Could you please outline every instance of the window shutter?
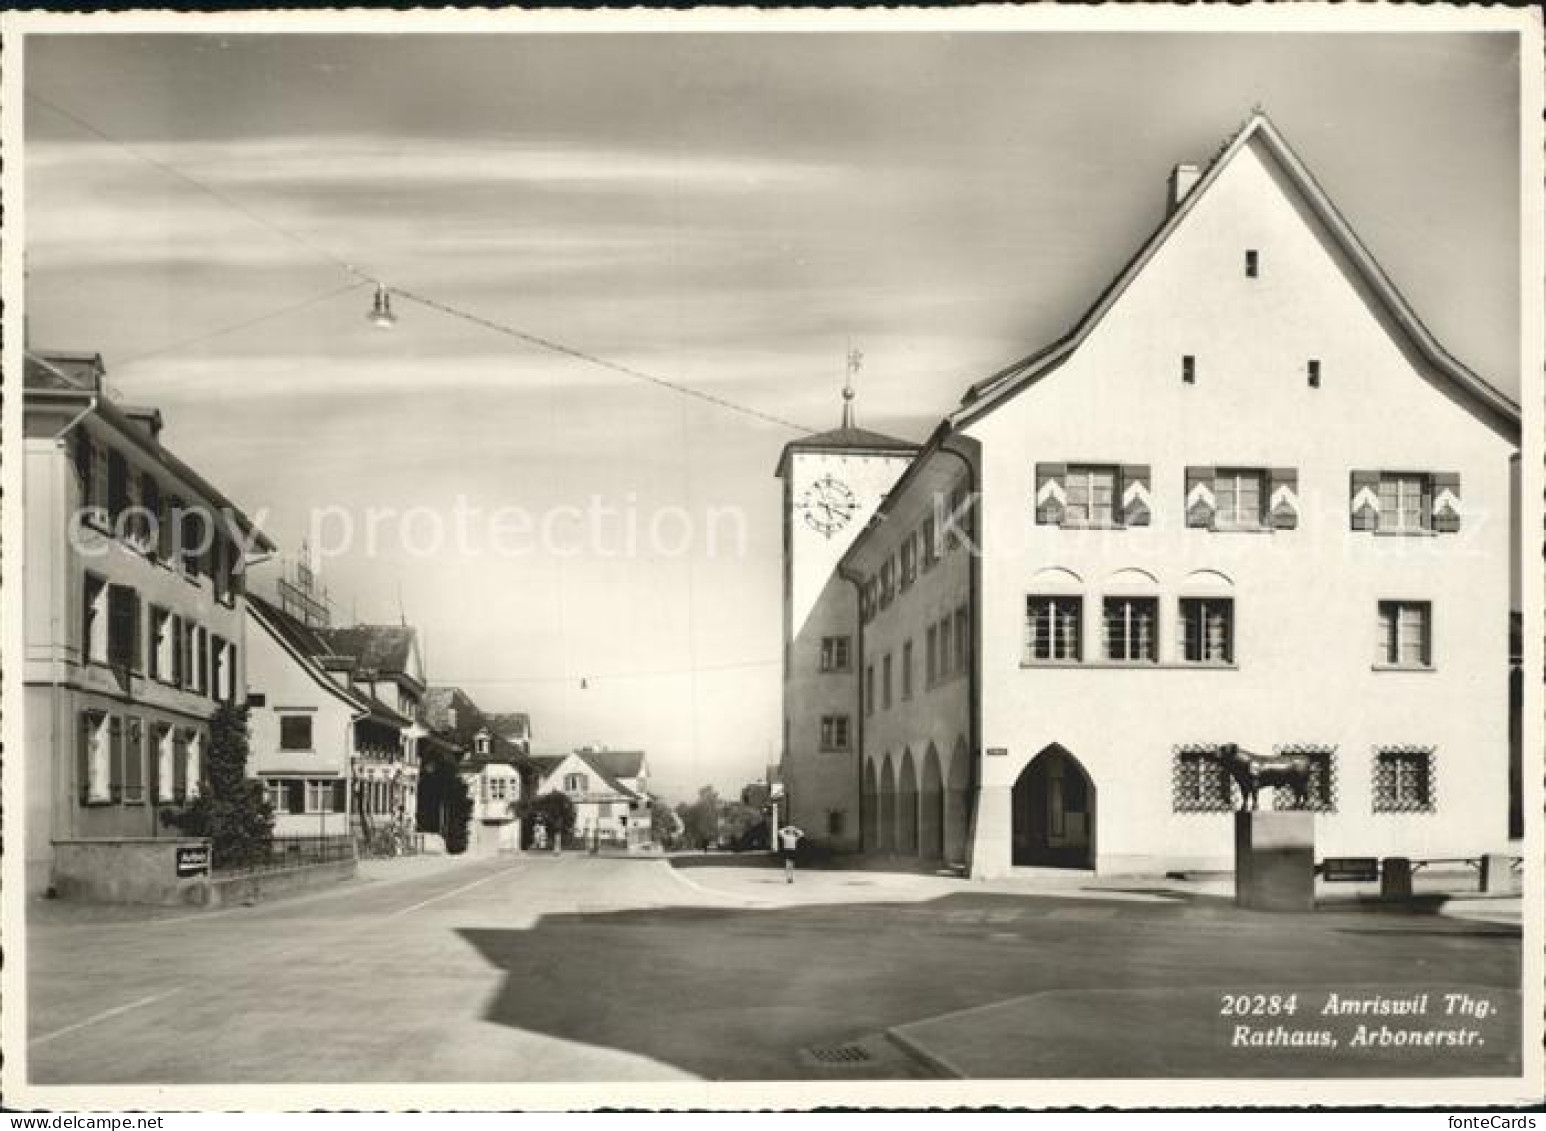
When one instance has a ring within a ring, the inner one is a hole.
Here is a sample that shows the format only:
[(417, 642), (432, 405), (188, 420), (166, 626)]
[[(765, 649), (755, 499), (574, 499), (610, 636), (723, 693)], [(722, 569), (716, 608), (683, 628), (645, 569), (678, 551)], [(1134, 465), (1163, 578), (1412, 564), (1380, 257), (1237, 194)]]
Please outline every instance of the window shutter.
[(186, 747), (186, 736), (174, 731), (171, 741), (172, 745), (173, 795), (177, 798), (185, 798), (188, 794), (188, 785)]
[(93, 736), (93, 720), (89, 714), (82, 712), (79, 716), (79, 723), (77, 769), (77, 794), (82, 803), (90, 799), (90, 772)]
[(346, 796), (346, 783), (342, 778), (332, 782), (332, 812), (341, 813), (345, 812), (347, 807)]
[(1350, 506), (1351, 528), (1355, 530), (1378, 530), (1380, 516), (1379, 485), (1380, 477), (1378, 471), (1365, 471), (1353, 470), (1350, 477)]
[(1120, 511), (1123, 524), (1129, 526), (1146, 526), (1150, 524), (1151, 515), (1150, 480), (1150, 465), (1123, 465), (1120, 472), (1121, 507)]
[(143, 745), (145, 729), (141, 720), (137, 718), (129, 721), (124, 764), (124, 800), (141, 801), (144, 797), (144, 750)]
[(1269, 474), (1269, 494), (1268, 509), (1270, 526), (1275, 529), (1296, 529), (1298, 520), (1297, 468), (1272, 468)]
[(1214, 490), (1214, 469), (1209, 466), (1188, 466), (1185, 471), (1186, 502), (1186, 523), (1188, 527), (1209, 528), (1213, 525), (1217, 506)]
[(1062, 525), (1066, 500), (1066, 463), (1037, 463), (1035, 467), (1036, 490), (1035, 501), (1037, 524)]
[(1458, 473), (1433, 473), (1432, 478), (1432, 529), (1437, 532), (1458, 532), (1461, 524), (1460, 477)]

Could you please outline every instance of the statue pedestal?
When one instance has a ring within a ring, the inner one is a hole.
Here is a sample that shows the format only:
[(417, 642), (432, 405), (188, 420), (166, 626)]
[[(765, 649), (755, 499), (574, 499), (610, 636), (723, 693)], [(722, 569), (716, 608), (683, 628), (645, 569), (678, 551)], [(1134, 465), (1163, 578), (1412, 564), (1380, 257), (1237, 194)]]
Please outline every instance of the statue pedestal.
[(1309, 811), (1244, 811), (1235, 813), (1235, 869), (1236, 905), (1242, 908), (1266, 911), (1308, 911), (1314, 909), (1314, 813)]

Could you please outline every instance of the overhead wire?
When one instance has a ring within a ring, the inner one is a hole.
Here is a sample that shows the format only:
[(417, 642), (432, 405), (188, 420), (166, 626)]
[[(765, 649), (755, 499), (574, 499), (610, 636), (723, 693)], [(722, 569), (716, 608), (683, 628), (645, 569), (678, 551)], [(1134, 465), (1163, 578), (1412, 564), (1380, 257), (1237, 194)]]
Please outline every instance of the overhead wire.
[(816, 430), (785, 418), (601, 356), (510, 325), (392, 283), (359, 266), (288, 227), (274, 221), (226, 193), (141, 149), (109, 134), (86, 119), (31, 89), (26, 97), (100, 139), (203, 194), (347, 273), (352, 282), (347, 286), (261, 317), (132, 358), (136, 361), (169, 352), (310, 306), (366, 283), (417, 304), (536, 347), (741, 414), (801, 434), (811, 434)]

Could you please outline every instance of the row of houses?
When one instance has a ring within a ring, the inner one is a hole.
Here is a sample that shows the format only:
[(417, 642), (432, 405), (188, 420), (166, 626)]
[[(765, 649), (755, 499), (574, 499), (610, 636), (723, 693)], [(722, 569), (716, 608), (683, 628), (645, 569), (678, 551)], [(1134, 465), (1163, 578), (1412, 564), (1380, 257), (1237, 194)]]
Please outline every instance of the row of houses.
[(1222, 745), (1308, 756), (1321, 855), (1453, 858), (1503, 851), (1518, 831), (1518, 643), (1510, 647), (1511, 595), (1517, 592), (1519, 407), (1437, 343), (1275, 126), (1257, 113), (1202, 167), (1180, 164), (1170, 174), (1158, 227), (1064, 336), (970, 388), (922, 444), (857, 428), (846, 402), (841, 428), (789, 443), (776, 469), (784, 488), (784, 726), (782, 771), (790, 819), (829, 848), (943, 862), (989, 878), (1040, 865), (1118, 873), (1230, 867), (1236, 796), (1215, 754)]
[(476, 852), (517, 851), (526, 840), (518, 815), (522, 797), (555, 789), (569, 794), (591, 841), (637, 845), (647, 840), (649, 800), (645, 755), (590, 749), (562, 755), (534, 756), (530, 720), (524, 713), (484, 713), (462, 689), (430, 684), (418, 632), (407, 623), (334, 625), (330, 599), (306, 555), (282, 561), (278, 547), (247, 515), (163, 442), (161, 412), (114, 396), (100, 355), (27, 350), (24, 387), (25, 849), (28, 891), (50, 889), (60, 844), (130, 844), (173, 836), (164, 815), (192, 802), (204, 786), (211, 718), (221, 704), (246, 704), (250, 722), (249, 775), (262, 783), (274, 810), (277, 837), (350, 837), (371, 849), (397, 852), (446, 832), (457, 778), (466, 783), (473, 803), (469, 849)]

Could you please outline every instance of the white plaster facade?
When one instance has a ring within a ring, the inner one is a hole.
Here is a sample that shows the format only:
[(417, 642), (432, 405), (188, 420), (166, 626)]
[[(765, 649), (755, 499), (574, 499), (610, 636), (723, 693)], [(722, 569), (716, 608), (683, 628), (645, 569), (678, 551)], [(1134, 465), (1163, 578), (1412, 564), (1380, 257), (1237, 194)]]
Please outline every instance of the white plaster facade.
[[(1177, 799), (1184, 750), (1234, 741), (1250, 751), (1306, 747), (1330, 756), (1335, 787), (1315, 816), (1318, 856), (1472, 857), (1507, 845), (1511, 456), (1518, 444), (1518, 409), (1433, 343), (1263, 115), (1247, 124), (1104, 297), (1062, 342), (976, 387), (924, 447), (885, 506), (886, 516), (848, 551), (840, 567), (871, 586), (943, 495), (971, 490), (974, 551), (945, 549), (939, 565), (862, 617), (864, 658), (926, 652), (925, 634), (951, 608), (966, 608), (969, 660), (928, 693), (877, 705), (862, 727), (868, 849), (951, 858), (951, 773), (965, 789), (966, 858), (974, 875), (1005, 875), (1018, 863), (1058, 863), (1117, 873), (1231, 865), (1231, 823), (1226, 806), (1196, 812)], [(1147, 519), (1083, 528), (1037, 517), (1058, 465), (1113, 468), (1120, 498), (1134, 482), (1146, 486)], [(1294, 504), (1294, 522), (1234, 530), (1187, 522), (1199, 468), (1259, 469), (1264, 494)], [(1414, 473), (1424, 485), (1422, 524), (1411, 534), (1358, 528), (1359, 480), (1378, 473)], [(1077, 657), (1038, 661), (1029, 648), (1028, 600), (1035, 597), (1079, 598), (1082, 642)], [(1190, 663), (1180, 620), (1183, 598), (1231, 600), (1228, 662)], [(1137, 660), (1105, 660), (1101, 609), (1109, 596), (1158, 612), (1151, 652)], [(1381, 601), (1426, 605), (1427, 662), (1397, 668), (1379, 654)], [(1396, 812), (1375, 774), (1403, 749), (1424, 766), (1425, 803)], [(946, 759), (947, 744), (968, 758), (961, 768)]]
[[(785, 614), (783, 776), (785, 800), (780, 817), (804, 830), (811, 843), (842, 851), (860, 848), (859, 675), (862, 665), (856, 588), (836, 571), (842, 555), (871, 520), (916, 448), (910, 444), (849, 427), (788, 445), (777, 469), (783, 481)], [(842, 486), (829, 488), (837, 499), (851, 498), (852, 507), (832, 516), (820, 508), (821, 488), (830, 481)], [(829, 651), (824, 660), (823, 639), (846, 640), (846, 663)]]
[[(220, 702), (237, 703), (244, 696), (246, 658), (240, 559), (257, 560), (275, 548), (225, 498), (161, 444), (159, 413), (120, 407), (103, 392), (100, 360), (81, 369), (83, 385), (73, 387), (47, 358), (30, 363), (24, 401), (25, 561), (17, 579), (23, 590), (26, 790), (23, 818), (27, 890), (40, 892), (50, 884), (55, 840), (152, 838), (177, 835), (160, 817), (196, 796), (205, 775), (208, 721)], [(184, 553), (159, 537), (174, 499), (184, 510), (218, 514), (219, 557)], [(148, 539), (136, 538), (129, 508), (146, 506), (146, 483), (155, 484), (144, 518), (162, 509)]]

